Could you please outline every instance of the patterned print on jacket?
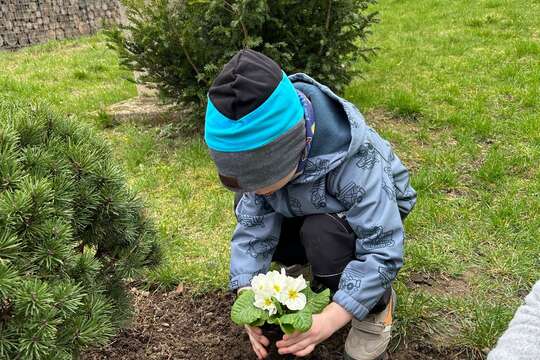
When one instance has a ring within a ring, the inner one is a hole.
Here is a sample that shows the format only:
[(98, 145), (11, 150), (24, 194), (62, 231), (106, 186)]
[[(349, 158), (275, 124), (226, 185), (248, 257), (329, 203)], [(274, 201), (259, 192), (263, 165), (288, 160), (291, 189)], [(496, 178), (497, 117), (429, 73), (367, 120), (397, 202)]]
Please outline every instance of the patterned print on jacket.
[(311, 201), (313, 206), (317, 209), (326, 207), (327, 203), (327, 197), (326, 190), (325, 177), (322, 177), (313, 183), (311, 194)]
[(254, 258), (260, 258), (265, 259), (270, 258), (273, 254), (276, 245), (279, 240), (275, 237), (270, 237), (261, 241), (261, 239), (255, 238), (250, 241), (248, 245), (248, 254)]
[(338, 285), (339, 289), (345, 290), (350, 293), (357, 292), (360, 290), (362, 283), (362, 279), (364, 276), (364, 274), (354, 269), (350, 269), (348, 272), (344, 272), (341, 277)]
[(273, 210), (271, 206), (268, 202), (264, 196), (260, 195), (256, 195), (255, 198), (255, 204), (260, 207), (265, 211), (268, 212)]
[(385, 232), (382, 226), (377, 226), (370, 229), (363, 229), (358, 226), (356, 232), (360, 238), (361, 243), (364, 248), (369, 250), (378, 249), (394, 246), (395, 242), (392, 236), (394, 231), (390, 230)]
[(366, 192), (364, 188), (358, 185), (355, 182), (351, 181), (346, 184), (346, 185), (342, 187), (338, 187), (338, 190), (336, 194), (336, 198), (346, 206), (349, 208), (362, 200)]
[(325, 174), (328, 172), (329, 166), (329, 160), (327, 159), (308, 159), (305, 166), (304, 170), (304, 174), (307, 175), (316, 175)]
[(376, 150), (370, 142), (365, 144), (361, 145), (358, 151), (355, 155), (357, 159), (356, 166), (362, 169), (367, 170), (372, 169), (378, 161), (378, 155)]
[(383, 182), (382, 187), (388, 198), (390, 200), (394, 202), (396, 202), (396, 195), (395, 186), (392, 184), (388, 184), (387, 182)]
[(237, 218), (238, 222), (247, 228), (261, 226), (259, 227), (263, 227), (265, 226), (264, 221), (264, 217), (262, 216), (253, 216), (244, 214), (240, 214)]
[(384, 266), (379, 266), (378, 268), (379, 278), (381, 282), (381, 285), (386, 289), (390, 287), (391, 285), (392, 280), (397, 276), (397, 268), (395, 264), (391, 261), (386, 261)]
[(303, 216), (302, 203), (296, 198), (290, 197), (289, 199), (289, 203), (292, 211), (296, 216)]

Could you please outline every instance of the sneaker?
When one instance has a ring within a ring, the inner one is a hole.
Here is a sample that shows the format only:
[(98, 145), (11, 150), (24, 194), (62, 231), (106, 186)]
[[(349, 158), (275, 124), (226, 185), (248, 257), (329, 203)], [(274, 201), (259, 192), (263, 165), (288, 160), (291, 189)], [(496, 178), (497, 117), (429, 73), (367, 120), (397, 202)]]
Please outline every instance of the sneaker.
[(382, 360), (387, 358), (386, 350), (391, 338), (391, 332), (393, 321), (393, 315), (395, 308), (397, 297), (395, 292), (392, 288), (391, 298), (385, 310), (375, 314), (368, 314), (364, 320), (360, 321), (356, 319), (352, 319), (351, 327), (345, 345), (344, 360)]

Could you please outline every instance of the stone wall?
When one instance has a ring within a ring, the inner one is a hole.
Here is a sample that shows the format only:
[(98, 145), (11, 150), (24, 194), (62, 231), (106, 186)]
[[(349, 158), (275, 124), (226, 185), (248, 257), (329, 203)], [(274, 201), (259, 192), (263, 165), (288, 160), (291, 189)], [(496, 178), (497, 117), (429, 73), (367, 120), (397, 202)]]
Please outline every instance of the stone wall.
[(101, 27), (104, 22), (118, 22), (122, 18), (121, 9), (118, 0), (0, 0), (0, 49), (14, 49), (55, 39), (71, 38), (80, 35), (93, 33)]

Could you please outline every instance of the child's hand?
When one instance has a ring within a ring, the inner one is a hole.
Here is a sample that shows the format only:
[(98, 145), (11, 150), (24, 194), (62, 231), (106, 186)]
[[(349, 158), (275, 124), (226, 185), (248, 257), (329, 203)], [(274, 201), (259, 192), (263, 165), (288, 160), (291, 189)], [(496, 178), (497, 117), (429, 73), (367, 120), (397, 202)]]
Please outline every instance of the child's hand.
[(256, 354), (258, 359), (263, 359), (267, 357), (268, 353), (265, 347), (269, 346), (270, 342), (263, 334), (262, 336), (262, 330), (258, 327), (254, 327), (245, 325), (246, 331), (248, 335), (253, 349)]
[(284, 335), (282, 340), (278, 341), (276, 345), (280, 354), (287, 354), (291, 353), (297, 356), (305, 356), (311, 353), (317, 345), (329, 337), (352, 319), (352, 315), (336, 303), (332, 302), (324, 309), (322, 313), (313, 315), (313, 320), (311, 328), (307, 332), (303, 333), (296, 332), (290, 335)]
[(322, 313), (313, 315), (313, 321), (310, 330), (304, 333), (296, 332), (290, 335), (284, 335), (282, 340), (278, 341), (276, 345), (280, 354), (288, 354), (292, 353), (296, 356), (305, 356), (311, 353), (314, 349), (316, 345), (325, 340), (333, 334), (334, 330), (329, 324)]
[[(262, 336), (262, 330), (258, 327), (254, 327), (246, 325), (245, 324), (245, 328), (248, 335), (253, 349), (259, 359), (263, 359), (267, 357), (268, 353), (265, 347), (269, 346), (270, 342), (263, 334)], [(237, 294), (240, 294), (244, 290), (250, 289), (250, 286), (246, 286), (241, 288), (237, 290)]]

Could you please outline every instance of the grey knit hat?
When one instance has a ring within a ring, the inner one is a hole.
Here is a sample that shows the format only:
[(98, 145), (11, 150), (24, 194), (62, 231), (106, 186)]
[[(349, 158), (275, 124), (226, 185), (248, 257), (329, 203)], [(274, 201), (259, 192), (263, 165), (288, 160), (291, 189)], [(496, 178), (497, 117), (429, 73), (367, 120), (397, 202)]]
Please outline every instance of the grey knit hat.
[(220, 179), (225, 186), (234, 191), (251, 192), (271, 185), (282, 179), (296, 169), (306, 144), (306, 134), (303, 116), (304, 111), (296, 90), (286, 75), (274, 61), (262, 54), (252, 50), (241, 50), (228, 62), (214, 81), (208, 93), (208, 103), (205, 121), (205, 140), (210, 149), (210, 154), (218, 169)]

